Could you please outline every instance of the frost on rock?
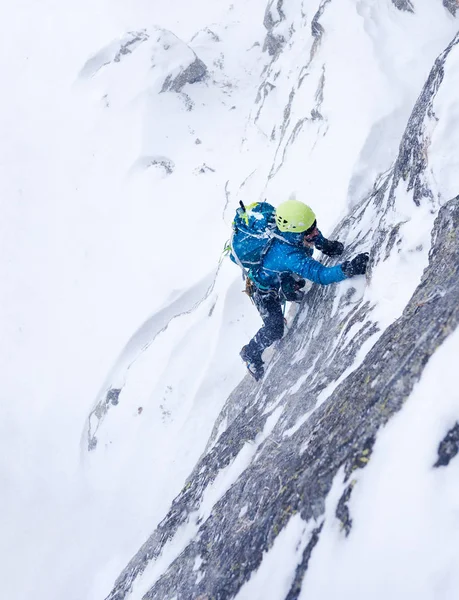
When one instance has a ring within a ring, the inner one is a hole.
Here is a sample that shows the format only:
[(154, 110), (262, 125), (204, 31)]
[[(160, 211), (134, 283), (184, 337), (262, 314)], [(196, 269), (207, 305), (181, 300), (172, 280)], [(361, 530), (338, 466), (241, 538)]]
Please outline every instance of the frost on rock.
[(313, 36), (316, 40), (320, 40), (324, 32), (324, 29), (320, 22), (320, 18), (321, 18), (325, 10), (327, 4), (329, 4), (332, 0), (322, 0), (317, 11), (314, 16), (311, 23), (311, 32)]
[(336, 518), (340, 521), (341, 525), (341, 529), (344, 531), (346, 536), (348, 536), (351, 530), (352, 526), (352, 520), (349, 509), (348, 505), (352, 492), (353, 488), (355, 484), (355, 479), (347, 487), (345, 491), (341, 497), (338, 503), (336, 510)]

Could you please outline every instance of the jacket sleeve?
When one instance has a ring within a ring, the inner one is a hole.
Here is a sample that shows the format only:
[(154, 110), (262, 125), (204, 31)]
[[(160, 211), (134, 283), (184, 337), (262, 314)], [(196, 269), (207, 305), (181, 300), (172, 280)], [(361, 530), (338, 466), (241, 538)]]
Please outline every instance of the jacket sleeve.
[(342, 253), (343, 249), (343, 245), (337, 241), (331, 241), (324, 237), (320, 230), (313, 243), (315, 247), (324, 254), (328, 256), (336, 256)]
[(323, 265), (306, 254), (301, 248), (289, 249), (283, 257), (283, 267), (287, 270), (294, 272), (304, 278), (320, 284), (325, 285), (345, 280), (347, 277), (342, 270), (340, 264), (329, 268)]

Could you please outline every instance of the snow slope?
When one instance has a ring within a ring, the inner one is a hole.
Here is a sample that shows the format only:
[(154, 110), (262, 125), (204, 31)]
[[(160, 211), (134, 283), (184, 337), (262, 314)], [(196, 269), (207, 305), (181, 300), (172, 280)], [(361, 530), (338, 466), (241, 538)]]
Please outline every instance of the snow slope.
[[(346, 538), (333, 515), (346, 487), (340, 469), (308, 519), (301, 511), (281, 519), (277, 532), (238, 562), (247, 568), (223, 561), (222, 573), (209, 567), (222, 556), (195, 554), (199, 538), (218, 517), (217, 505), (237, 507), (242, 532), (262, 527), (256, 504), (231, 502), (231, 493), (257, 470), (264, 447), (302, 448), (316, 417), (337, 404), (336, 394), (407, 307), (429, 261), (430, 237), (439, 209), (457, 193), (457, 47), (450, 50), (430, 102), (415, 104), (437, 56), (449, 45), (458, 28), (452, 5), (422, 0), (410, 2), (331, 0), (190, 3), (106, 2), (65, 5), (22, 1), (1, 12), (10, 25), (1, 41), (4, 90), (0, 103), (2, 342), (1, 460), (2, 586), (6, 598), (79, 599), (171, 597), (149, 590), (170, 580), (178, 598), (204, 597), (215, 584), (222, 598), (384, 597), (456, 598), (458, 586), (453, 548), (457, 539), (457, 464), (433, 471), (438, 444), (458, 418), (453, 366), (457, 334), (452, 334), (433, 356), (403, 409), (377, 435), (368, 466), (360, 472), (347, 505), (353, 524)], [(314, 289), (310, 308), (303, 307), (285, 344), (296, 370), (283, 381), (278, 354), (264, 383), (256, 388), (245, 377), (237, 352), (260, 325), (255, 311), (243, 294), (238, 268), (220, 257), (237, 202), (267, 198), (276, 204), (292, 192), (314, 206), (323, 232), (330, 235), (334, 227), (348, 248), (345, 259), (360, 250), (374, 249), (369, 284), (348, 282), (323, 297)], [(323, 299), (330, 323), (329, 351), (344, 354), (343, 368), (320, 379), (321, 353), (312, 364), (306, 338), (294, 337)], [(124, 568), (133, 556), (156, 529), (171, 539), (162, 554), (134, 579), (128, 581)], [(188, 559), (195, 588), (175, 570)], [(310, 567), (294, 593), (296, 565)], [(248, 406), (254, 420), (236, 432)], [(308, 389), (317, 390), (313, 402), (306, 399)], [(221, 573), (235, 575), (227, 586)]]

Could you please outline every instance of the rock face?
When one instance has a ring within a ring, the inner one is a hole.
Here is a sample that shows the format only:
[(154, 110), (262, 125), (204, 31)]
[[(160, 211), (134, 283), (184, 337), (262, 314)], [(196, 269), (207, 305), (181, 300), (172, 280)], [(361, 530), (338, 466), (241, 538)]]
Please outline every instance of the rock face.
[(455, 17), (459, 7), (457, 0), (443, 0), (443, 5), (450, 11), (453, 16)]
[(411, 1), (412, 0), (392, 0), (393, 4), (400, 10), (406, 11), (409, 12), (414, 12), (414, 7)]
[(175, 92), (181, 92), (183, 88), (186, 84), (192, 84), (204, 80), (207, 74), (207, 66), (196, 56), (194, 61), (190, 63), (187, 67), (183, 68), (179, 74), (174, 77), (170, 74), (166, 79), (160, 92), (172, 91)]
[(265, 40), (263, 50), (268, 52), (270, 56), (276, 56), (282, 49), (286, 41), (285, 37), (282, 33), (276, 32), (276, 27), (285, 20), (285, 15), (282, 9), (283, 5), (283, 0), (270, 0), (266, 9), (263, 23), (267, 30), (267, 34)]
[(438, 459), (434, 466), (437, 467), (444, 466), (448, 466), (451, 460), (458, 454), (459, 450), (459, 423), (456, 423), (454, 427), (450, 430), (442, 441), (439, 445), (438, 452)]
[[(246, 378), (229, 398), (208, 447), (165, 518), (119, 576), (107, 600), (121, 600), (129, 596), (132, 586), (161, 553), (174, 549), (160, 576), (151, 576), (143, 597), (149, 600), (232, 599), (261, 563), (263, 556), (292, 518), (299, 517), (305, 522), (314, 523), (287, 599), (297, 599), (324, 522), (325, 501), (337, 474), (342, 472), (346, 486), (334, 509), (345, 535), (351, 533), (354, 519), (348, 504), (356, 484), (352, 473), (367, 466), (379, 431), (403, 405), (433, 354), (459, 323), (459, 196), (445, 203), (434, 222), (428, 264), (418, 285), (400, 317), (381, 332), (368, 302), (363, 302), (357, 281), (342, 293), (340, 286), (313, 287), (306, 298), (307, 312), (300, 311), (289, 333), (280, 343), (260, 387)], [(373, 267), (397, 252), (401, 226), (392, 217), (399, 187), (407, 187), (414, 206), (434, 206), (426, 175), (425, 132), (429, 119), (434, 119), (433, 102), (443, 80), (445, 60), (459, 41), (459, 33), (435, 64), (409, 120), (394, 167), (334, 233), (339, 237), (351, 229), (356, 240), (347, 251), (350, 255), (371, 246)], [(458, 451), (457, 425), (439, 444), (439, 466), (446, 466)], [(254, 458), (245, 470), (237, 461), (242, 454)], [(365, 349), (365, 358), (356, 366), (356, 354)], [(225, 473), (229, 482), (226, 487), (221, 483)], [(220, 489), (218, 498), (211, 495)]]

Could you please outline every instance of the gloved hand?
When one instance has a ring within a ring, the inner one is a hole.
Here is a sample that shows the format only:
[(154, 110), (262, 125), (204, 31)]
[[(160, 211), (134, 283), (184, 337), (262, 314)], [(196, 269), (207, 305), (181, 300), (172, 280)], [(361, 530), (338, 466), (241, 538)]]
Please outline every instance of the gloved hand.
[(344, 249), (344, 245), (340, 242), (337, 240), (333, 241), (329, 241), (326, 247), (321, 251), (329, 257), (341, 255), (343, 253)]
[(300, 278), (296, 280), (293, 286), (295, 291), (297, 291), (303, 288), (306, 284), (306, 280), (302, 278)]
[(352, 277), (356, 275), (365, 274), (367, 267), (369, 256), (368, 252), (358, 254), (353, 260), (343, 262), (341, 265), (342, 270), (347, 277)]
[(304, 296), (304, 292), (300, 290), (305, 286), (306, 282), (303, 278), (297, 278), (288, 273), (281, 275), (281, 292), (284, 299), (290, 302), (300, 302)]

